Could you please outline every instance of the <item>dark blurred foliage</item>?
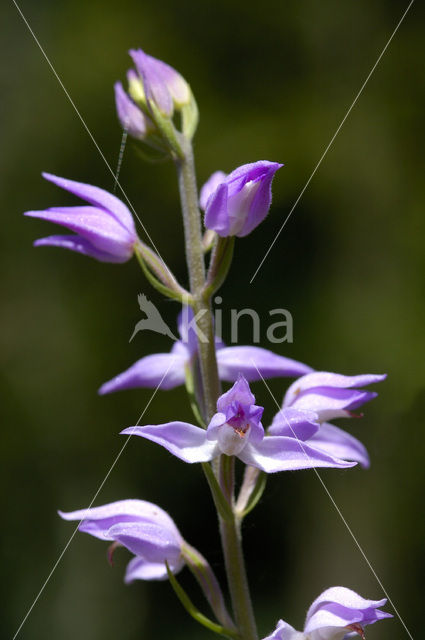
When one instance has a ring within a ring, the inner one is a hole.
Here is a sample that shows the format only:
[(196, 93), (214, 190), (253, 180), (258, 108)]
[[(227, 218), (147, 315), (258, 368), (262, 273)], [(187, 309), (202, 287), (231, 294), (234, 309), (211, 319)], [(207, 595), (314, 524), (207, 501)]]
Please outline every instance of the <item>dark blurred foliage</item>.
[[(240, 164), (265, 158), (285, 162), (275, 181), (273, 211), (258, 231), (237, 244), (234, 266), (221, 294), (224, 319), (232, 308), (255, 307), (266, 320), (269, 308), (286, 307), (294, 316), (294, 344), (277, 346), (280, 353), (308, 362), (315, 368), (350, 373), (387, 371), (389, 376), (362, 420), (342, 424), (365, 442), (372, 457), (372, 469), (321, 472), (324, 481), (414, 637), (419, 637), (422, 628), (425, 521), (423, 517), (424, 463), (425, 347), (423, 169), (423, 7), (416, 1), (253, 283), (250, 279), (403, 12), (408, 2), (275, 1), (260, 3), (239, 0), (138, 2), (21, 0), (21, 8), (110, 164), (115, 166), (121, 137), (114, 110), (112, 86), (129, 68), (128, 48), (139, 46), (174, 65), (189, 79), (198, 99), (202, 118), (196, 138), (197, 166), (200, 183), (219, 167), (228, 172)], [(119, 429), (135, 423), (151, 395), (151, 390), (138, 390), (99, 398), (97, 387), (144, 354), (170, 349), (168, 337), (141, 334), (127, 343), (139, 314), (136, 295), (143, 290), (155, 303), (173, 328), (177, 304), (163, 300), (144, 280), (135, 262), (120, 266), (106, 265), (57, 249), (31, 249), (33, 239), (53, 232), (47, 223), (22, 218), (22, 211), (76, 201), (39, 178), (42, 170), (112, 189), (113, 179), (11, 1), (1, 4), (1, 113), (0, 192), (2, 221), (0, 261), (3, 285), (0, 341), (2, 364), (1, 407), (4, 414), (1, 444), (2, 528), (1, 637), (12, 637), (72, 533), (72, 525), (57, 518), (56, 509), (75, 509), (88, 504), (123, 444)], [(307, 606), (325, 587), (341, 583), (375, 599), (383, 593), (313, 471), (271, 476), (264, 499), (245, 525), (245, 544), (261, 634), (265, 635), (282, 616), (300, 629)], [(166, 583), (122, 585), (127, 552), (116, 553), (117, 565), (112, 571), (106, 561), (106, 548), (88, 536), (76, 534), (23, 628), (21, 639), (190, 638), (213, 637), (190, 621)], [(99, 494), (96, 504), (136, 496), (158, 503), (172, 514), (186, 538), (206, 554), (220, 574), (221, 555), (210, 498), (199, 468), (183, 464), (154, 445), (136, 439), (128, 444)], [(125, 153), (120, 181), (161, 252), (181, 279), (186, 277), (173, 165), (152, 166), (141, 163), (129, 144)], [(157, 393), (142, 421), (153, 423), (175, 418), (192, 419), (183, 391)], [(408, 636), (396, 618), (369, 629), (369, 638), (394, 640)], [(263, 385), (256, 383), (255, 390), (270, 419), (275, 408)], [(274, 380), (270, 387), (280, 400), (286, 384)], [(240, 343), (251, 340), (247, 321)], [(181, 574), (186, 587), (192, 589), (190, 576)]]

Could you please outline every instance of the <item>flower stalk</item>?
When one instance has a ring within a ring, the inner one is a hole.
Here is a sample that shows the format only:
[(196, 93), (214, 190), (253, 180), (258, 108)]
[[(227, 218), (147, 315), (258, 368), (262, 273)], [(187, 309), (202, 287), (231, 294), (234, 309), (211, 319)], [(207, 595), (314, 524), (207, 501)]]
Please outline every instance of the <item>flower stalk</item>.
[[(211, 303), (212, 290), (205, 291), (206, 279), (200, 215), (192, 145), (188, 139), (183, 138), (184, 157), (176, 160), (179, 188), (183, 217), (186, 253), (193, 310), (196, 318), (198, 338), (199, 356), (201, 370), (206, 420), (209, 421), (215, 413), (217, 400), (220, 394), (220, 383), (218, 373)], [(221, 538), (233, 610), (238, 630), (243, 640), (257, 640), (256, 627), (249, 590), (241, 539), (240, 522), (233, 510), (233, 488), (225, 487), (231, 511), (231, 517), (224, 518), (219, 514)], [(221, 466), (226, 480), (234, 474), (228, 467), (234, 467), (234, 456), (221, 456)], [(227, 493), (231, 488), (231, 495)]]

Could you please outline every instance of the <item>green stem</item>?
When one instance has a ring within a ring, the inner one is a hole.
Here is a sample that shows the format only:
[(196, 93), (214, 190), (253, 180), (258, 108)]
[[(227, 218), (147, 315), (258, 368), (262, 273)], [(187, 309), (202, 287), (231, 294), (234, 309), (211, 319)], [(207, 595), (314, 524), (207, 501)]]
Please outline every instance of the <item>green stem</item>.
[(205, 283), (205, 269), (199, 208), (193, 154), (190, 142), (184, 141), (184, 159), (177, 159), (178, 178), (184, 225), (187, 265), (188, 263), (190, 288), (193, 299), (192, 305), (197, 320), (199, 353), (206, 413), (206, 421), (208, 422), (216, 411), (216, 405), (217, 399), (220, 394), (220, 384), (218, 376), (213, 325), (210, 299), (202, 294)]
[[(183, 153), (176, 159), (179, 187), (183, 216), (186, 252), (193, 309), (197, 320), (199, 356), (207, 424), (215, 413), (217, 400), (220, 394), (220, 383), (218, 375), (210, 292), (205, 293), (206, 277), (202, 241), (200, 216), (192, 147), (190, 141), (183, 137), (180, 142)], [(219, 463), (218, 480), (222, 483), (223, 497), (229, 504), (231, 515), (227, 519), (219, 515), (221, 538), (233, 610), (241, 640), (257, 640), (256, 626), (253, 612), (243, 554), (239, 519), (234, 510), (233, 485), (233, 457), (221, 456)]]

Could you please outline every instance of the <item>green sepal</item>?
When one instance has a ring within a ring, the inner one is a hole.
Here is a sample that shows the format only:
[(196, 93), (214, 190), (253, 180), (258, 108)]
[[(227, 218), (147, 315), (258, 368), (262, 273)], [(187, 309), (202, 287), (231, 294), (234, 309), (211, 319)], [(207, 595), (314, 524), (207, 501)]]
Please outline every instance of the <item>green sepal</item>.
[(192, 140), (197, 128), (199, 121), (199, 112), (196, 101), (192, 92), (190, 92), (190, 101), (185, 105), (181, 107), (182, 126), (182, 130), (183, 134), (188, 140)]
[(223, 519), (230, 522), (234, 520), (234, 515), (231, 506), (224, 495), (210, 464), (205, 462), (202, 466), (210, 488), (217, 511)]
[(153, 100), (149, 100), (148, 104), (151, 116), (159, 131), (169, 147), (180, 159), (184, 159), (184, 152), (179, 140), (179, 135), (182, 136), (176, 130), (170, 117), (164, 115), (159, 109)]
[(224, 282), (226, 278), (232, 261), (235, 241), (235, 236), (225, 237), (226, 238), (219, 237), (215, 245), (212, 253), (205, 287), (203, 293), (205, 299), (209, 299), (221, 286)]
[(166, 569), (170, 583), (179, 600), (188, 613), (199, 623), (210, 630), (225, 637), (234, 638), (240, 638), (238, 633), (230, 629), (228, 629), (212, 621), (198, 610), (192, 602), (185, 591), (171, 571), (167, 561), (165, 561)]

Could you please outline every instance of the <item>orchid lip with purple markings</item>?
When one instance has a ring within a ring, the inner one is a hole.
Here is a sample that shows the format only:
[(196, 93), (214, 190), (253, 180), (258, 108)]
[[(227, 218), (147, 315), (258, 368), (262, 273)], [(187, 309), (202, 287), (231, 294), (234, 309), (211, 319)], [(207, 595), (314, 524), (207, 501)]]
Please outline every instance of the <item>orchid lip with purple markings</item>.
[[(178, 318), (178, 329), (181, 339), (173, 344), (171, 352), (148, 355), (140, 359), (128, 369), (102, 385), (99, 391), (100, 395), (126, 389), (139, 388), (156, 388), (159, 384), (163, 390), (172, 389), (185, 383), (186, 367), (190, 366), (196, 353), (197, 347), (196, 329), (193, 325), (193, 315), (185, 306)], [(310, 367), (297, 361), (281, 356), (263, 348), (252, 346), (234, 346), (226, 347), (221, 341), (217, 339), (216, 348), (219, 376), (221, 380), (231, 382), (235, 381), (239, 373), (243, 374), (248, 381), (252, 381), (277, 377), (297, 377), (312, 371)]]
[(295, 412), (289, 409), (289, 418), (291, 422), (291, 435), (266, 435), (261, 421), (263, 408), (254, 404), (255, 399), (249, 387), (248, 381), (241, 375), (229, 391), (220, 396), (217, 403), (217, 412), (212, 418), (206, 430), (192, 424), (178, 421), (157, 425), (135, 426), (122, 430), (122, 434), (139, 436), (159, 444), (180, 459), (188, 463), (207, 462), (222, 454), (237, 456), (245, 463), (268, 473), (317, 467), (345, 468), (354, 466), (357, 462), (343, 460), (311, 445), (308, 439), (320, 429), (319, 423), (312, 422), (311, 412)]
[(205, 227), (214, 231), (221, 237), (233, 236), (244, 237), (260, 224), (266, 216), (270, 208), (272, 198), (271, 185), (275, 174), (283, 165), (276, 162), (264, 161), (259, 161), (254, 163), (243, 165), (227, 175), (222, 172), (215, 172), (201, 189), (200, 204), (205, 211)]
[(156, 505), (149, 502), (135, 499), (129, 499), (116, 502), (97, 507), (69, 512), (59, 511), (59, 515), (64, 519), (70, 521), (80, 521), (78, 529), (102, 540), (113, 542), (113, 549), (117, 545), (125, 547), (136, 556), (128, 563), (125, 579), (126, 584), (138, 579), (149, 580), (167, 580), (166, 560), (173, 573), (177, 573), (183, 567), (184, 563), (181, 552), (184, 541), (174, 522), (166, 512)]
[(24, 215), (52, 222), (65, 227), (76, 233), (72, 235), (56, 235), (43, 238), (35, 241), (34, 246), (54, 246), (68, 249), (94, 258), (102, 262), (123, 263), (132, 257), (135, 245), (138, 240), (132, 215), (124, 203), (115, 196), (104, 190), (94, 186), (58, 177), (44, 172), (43, 177), (51, 182), (86, 201), (90, 206), (79, 206), (53, 207), (45, 210), (33, 211), (27, 211)]
[(279, 621), (274, 632), (262, 640), (343, 640), (354, 632), (364, 638), (364, 626), (371, 624), (383, 619), (392, 617), (392, 615), (379, 609), (387, 603), (387, 598), (379, 600), (368, 600), (363, 598), (355, 592), (345, 587), (332, 587), (323, 592), (312, 604), (308, 610), (303, 632), (296, 631), (292, 626), (282, 620)]

